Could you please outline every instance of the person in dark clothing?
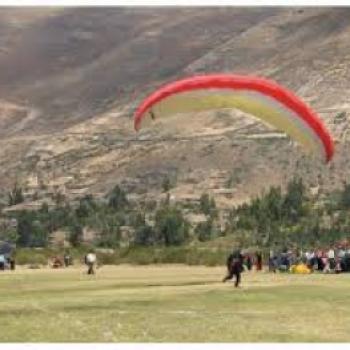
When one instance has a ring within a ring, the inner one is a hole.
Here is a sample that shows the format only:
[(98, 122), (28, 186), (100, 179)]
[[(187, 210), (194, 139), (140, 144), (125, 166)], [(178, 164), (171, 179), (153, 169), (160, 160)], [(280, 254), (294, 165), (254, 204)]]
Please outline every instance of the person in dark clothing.
[(286, 250), (282, 252), (281, 257), (280, 271), (287, 272), (289, 271), (290, 267), (290, 262), (288, 257), (288, 253)]
[(226, 265), (228, 270), (229, 270), (235, 255), (235, 252), (234, 252), (230, 254), (227, 259)]
[(66, 252), (64, 256), (64, 261), (65, 267), (70, 267), (68, 266), (72, 265), (72, 259), (70, 254), (68, 253), (70, 252)]
[(318, 266), (317, 270), (321, 272), (322, 271), (324, 270), (325, 266), (325, 265), (321, 257), (319, 255), (317, 258), (317, 266)]
[(279, 261), (278, 256), (274, 255), (273, 256), (269, 258), (269, 271), (275, 273), (276, 273), (277, 270), (279, 265)]
[(250, 271), (251, 271), (252, 267), (252, 260), (250, 255), (248, 254), (246, 258), (246, 262), (247, 270)]
[(256, 252), (256, 269), (257, 271), (261, 271), (262, 269), (262, 254), (260, 252)]
[(15, 258), (12, 256), (9, 258), (9, 262), (10, 268), (13, 272), (15, 270), (16, 266)]
[(7, 260), (7, 265), (12, 271), (15, 270), (15, 259), (13, 255), (9, 255), (11, 256), (8, 256), (6, 260)]
[(228, 259), (227, 260), (227, 265), (228, 273), (223, 280), (223, 282), (227, 282), (226, 281), (231, 279), (235, 276), (236, 277), (235, 284), (236, 289), (239, 285), (241, 281), (241, 274), (243, 270), (243, 264), (244, 258), (240, 251), (236, 251), (229, 255)]
[(348, 253), (347, 252), (341, 262), (342, 270), (346, 272), (349, 272), (350, 270), (350, 257)]

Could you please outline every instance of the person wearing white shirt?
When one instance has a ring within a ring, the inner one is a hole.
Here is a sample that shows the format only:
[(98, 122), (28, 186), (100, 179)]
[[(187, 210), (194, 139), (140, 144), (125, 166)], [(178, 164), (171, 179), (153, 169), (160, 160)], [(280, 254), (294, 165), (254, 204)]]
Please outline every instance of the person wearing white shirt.
[(311, 258), (312, 258), (311, 253), (310, 251), (306, 251), (305, 254), (305, 258), (308, 264), (310, 262)]
[(88, 274), (95, 274), (95, 272), (94, 268), (97, 261), (97, 258), (95, 253), (91, 250), (85, 257), (85, 263), (88, 267), (87, 275)]
[(5, 262), (6, 264), (5, 256), (2, 254), (0, 254), (0, 270), (5, 270)]
[(337, 256), (341, 259), (343, 259), (345, 255), (345, 250), (342, 248), (340, 248), (337, 253)]
[(333, 248), (334, 247), (331, 247), (328, 252), (327, 255), (329, 267), (330, 270), (334, 270), (335, 268), (335, 252)]

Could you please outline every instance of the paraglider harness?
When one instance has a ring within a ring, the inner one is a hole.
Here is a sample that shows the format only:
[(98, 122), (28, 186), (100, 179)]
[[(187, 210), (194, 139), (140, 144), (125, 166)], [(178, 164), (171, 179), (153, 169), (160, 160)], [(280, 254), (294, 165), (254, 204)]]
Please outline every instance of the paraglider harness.
[(152, 108), (150, 111), (150, 115), (153, 121), (154, 119), (155, 121), (155, 115), (153, 111), (152, 112)]
[(243, 258), (240, 254), (238, 255), (232, 254), (228, 257), (227, 262), (227, 267), (229, 272), (233, 274), (239, 273), (243, 272), (243, 261), (242, 263)]

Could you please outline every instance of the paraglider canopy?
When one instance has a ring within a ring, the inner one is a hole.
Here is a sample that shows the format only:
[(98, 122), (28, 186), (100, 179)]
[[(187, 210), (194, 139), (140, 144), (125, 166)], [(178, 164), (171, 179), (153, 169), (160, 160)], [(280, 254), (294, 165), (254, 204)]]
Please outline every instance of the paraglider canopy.
[(140, 104), (135, 113), (134, 124), (135, 129), (139, 130), (145, 122), (181, 113), (197, 112), (225, 108), (231, 108), (238, 109), (255, 117), (284, 132), (303, 146), (308, 151), (318, 154), (328, 162), (332, 159), (334, 152), (334, 144), (331, 136), (319, 116), (299, 98), (290, 91), (274, 82), (263, 78), (228, 74), (216, 74), (191, 77), (173, 82), (155, 91)]

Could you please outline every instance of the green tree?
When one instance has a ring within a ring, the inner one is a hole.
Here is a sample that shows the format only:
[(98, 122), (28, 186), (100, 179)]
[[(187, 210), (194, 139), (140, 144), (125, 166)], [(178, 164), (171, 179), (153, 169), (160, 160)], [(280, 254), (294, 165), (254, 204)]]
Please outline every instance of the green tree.
[(58, 190), (53, 195), (53, 200), (55, 203), (56, 207), (60, 207), (64, 205), (66, 201), (66, 197), (62, 192)]
[(189, 226), (183, 216), (181, 211), (174, 207), (167, 206), (157, 211), (155, 221), (155, 226), (157, 241), (167, 246), (174, 245), (180, 245), (184, 243), (188, 238)]
[(287, 192), (285, 196), (283, 207), (284, 214), (288, 220), (295, 223), (305, 214), (304, 208), (304, 203), (306, 200), (305, 187), (303, 183), (302, 179), (293, 179), (288, 185)]
[(17, 183), (13, 186), (15, 187), (8, 193), (8, 205), (11, 206), (24, 202), (24, 197), (23, 192), (21, 187), (19, 187)]
[(216, 204), (214, 198), (210, 198), (210, 196), (206, 193), (205, 193), (201, 195), (200, 200), (200, 208), (201, 212), (205, 214), (205, 215), (209, 215), (213, 214), (215, 217), (216, 208)]
[(18, 233), (16, 228), (12, 227), (8, 227), (6, 228), (0, 232), (0, 240), (13, 243), (16, 243), (19, 237)]
[(340, 202), (340, 208), (345, 209), (350, 209), (350, 185), (346, 183), (343, 184), (343, 189), (341, 193)]
[(117, 211), (126, 209), (127, 208), (129, 204), (125, 193), (118, 185), (116, 185), (109, 195), (108, 198), (109, 199), (108, 203), (109, 207), (110, 207)]
[(149, 246), (154, 245), (156, 242), (156, 235), (152, 227), (146, 224), (141, 226), (140, 226), (136, 229), (135, 236), (135, 243), (136, 245)]
[(157, 201), (155, 200), (150, 200), (145, 203), (145, 210), (148, 212), (154, 212), (156, 210), (157, 206)]
[(216, 205), (214, 199), (212, 201), (213, 205), (210, 212), (210, 216), (209, 214), (211, 220), (214, 221), (219, 218), (219, 212), (217, 208), (216, 209)]
[(47, 201), (43, 202), (40, 209), (38, 210), (43, 214), (48, 214), (49, 212), (49, 207), (47, 202), (45, 202)]
[(163, 179), (162, 186), (163, 192), (167, 192), (171, 189), (172, 185), (170, 178), (167, 176)]
[(96, 204), (92, 195), (87, 195), (82, 198), (81, 198), (79, 202), (79, 206), (77, 207), (76, 212), (77, 217), (82, 218), (88, 217), (88, 216), (96, 210), (97, 204)]
[(197, 236), (199, 241), (203, 242), (211, 239), (214, 237), (213, 226), (213, 221), (210, 219), (206, 221), (198, 224), (195, 229), (195, 233)]
[(101, 227), (98, 229), (99, 233), (98, 246), (111, 247), (115, 248), (120, 245), (121, 237), (121, 232), (120, 227), (124, 225), (124, 215), (114, 214), (116, 215), (111, 214), (100, 217), (100, 221)]
[(43, 223), (38, 220), (34, 220), (32, 224), (31, 241), (31, 246), (38, 247), (46, 247), (48, 243), (48, 233)]
[(64, 206), (56, 207), (48, 213), (47, 218), (47, 222), (46, 224), (49, 232), (52, 232), (63, 227), (67, 227), (72, 226), (78, 221), (75, 215), (74, 211), (68, 203), (67, 202)]
[(200, 200), (200, 208), (201, 212), (205, 214), (205, 215), (209, 215), (210, 211), (210, 198), (208, 194), (206, 193), (205, 193), (201, 195)]
[(104, 231), (100, 236), (97, 241), (97, 245), (101, 247), (115, 248), (119, 247), (121, 239), (121, 235), (120, 228), (119, 226), (116, 226), (112, 228), (110, 227), (109, 226), (108, 231)]
[(20, 246), (29, 247), (45, 247), (48, 242), (48, 231), (45, 225), (46, 224), (39, 219), (38, 212), (34, 211), (22, 211), (17, 218), (17, 229), (18, 239), (17, 241)]
[(134, 212), (131, 218), (131, 225), (136, 228), (140, 226), (144, 226), (146, 222), (145, 214), (143, 212), (137, 211), (135, 214)]
[(33, 214), (29, 212), (23, 211), (18, 214), (17, 221), (17, 222), (18, 244), (23, 247), (28, 247), (31, 245), (31, 241), (33, 228)]
[(82, 243), (83, 235), (83, 227), (77, 222), (76, 222), (71, 226), (69, 228), (69, 241), (73, 247), (78, 247)]

